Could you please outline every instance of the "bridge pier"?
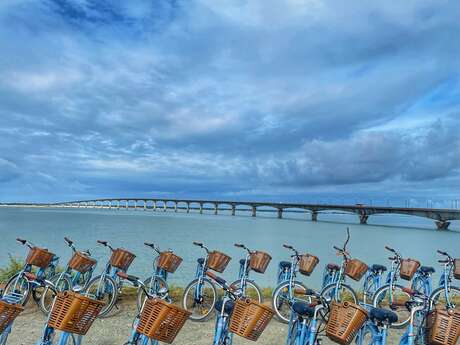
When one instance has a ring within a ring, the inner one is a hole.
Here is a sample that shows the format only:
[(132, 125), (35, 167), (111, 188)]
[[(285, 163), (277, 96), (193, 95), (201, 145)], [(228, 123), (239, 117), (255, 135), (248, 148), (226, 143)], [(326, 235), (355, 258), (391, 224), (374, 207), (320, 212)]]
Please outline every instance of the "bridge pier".
[(218, 215), (218, 205), (220, 204), (216, 203), (214, 205), (214, 215)]
[(450, 224), (450, 222), (448, 221), (440, 220), (435, 222), (436, 225), (438, 230), (448, 230), (448, 228)]
[(283, 215), (283, 210), (282, 208), (278, 208), (277, 215), (278, 219), (282, 219)]
[(236, 212), (236, 205), (232, 204), (231, 207), (231, 215), (234, 216), (235, 216)]
[(174, 212), (177, 212), (178, 203), (176, 201), (174, 204)]
[(367, 224), (367, 223), (369, 216), (365, 214), (361, 214), (360, 216), (359, 214), (360, 224)]
[(202, 214), (203, 214), (203, 203), (199, 203), (199, 213)]
[(317, 222), (318, 218), (318, 211), (312, 211), (311, 215), (311, 219), (313, 222)]
[(129, 202), (127, 199), (125, 205), (126, 210), (130, 209), (129, 208)]
[(164, 201), (163, 204), (163, 211), (166, 212), (167, 210), (167, 201)]
[(148, 201), (144, 200), (144, 208), (143, 206), (144, 210), (145, 212), (147, 208), (147, 202)]
[(190, 204), (188, 201), (186, 204), (186, 212), (189, 213), (190, 213)]
[(252, 206), (252, 217), (256, 217), (256, 213), (257, 209), (256, 206)]

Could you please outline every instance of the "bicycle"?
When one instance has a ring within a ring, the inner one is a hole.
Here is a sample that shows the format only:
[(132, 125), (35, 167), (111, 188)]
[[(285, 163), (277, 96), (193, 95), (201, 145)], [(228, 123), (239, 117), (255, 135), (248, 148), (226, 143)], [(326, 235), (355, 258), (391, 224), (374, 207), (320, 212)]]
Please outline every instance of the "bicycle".
[[(153, 270), (152, 275), (143, 282), (143, 285), (146, 286), (150, 295), (154, 295), (158, 294), (158, 291), (164, 289), (169, 290), (167, 282), (168, 273), (174, 273), (182, 261), (183, 260), (171, 251), (161, 252), (159, 248), (152, 243), (145, 242), (144, 245), (150, 248), (158, 254), (153, 261)], [(137, 296), (137, 307), (139, 312), (144, 304), (144, 301), (147, 296), (143, 288), (139, 288)]]
[(0, 304), (2, 312), (0, 316), (1, 323), (0, 324), (0, 345), (4, 345), (7, 343), (8, 337), (11, 332), (13, 323), (15, 318), (24, 310), (24, 307), (19, 304), (23, 295), (13, 293), (8, 295), (3, 295), (3, 291), (0, 291)]
[[(73, 255), (63, 272), (51, 277), (49, 281), (53, 283), (55, 290), (60, 292), (70, 290), (77, 292), (85, 290), (91, 278), (98, 261), (92, 259), (89, 250), (83, 251), (77, 251), (73, 241), (65, 236), (64, 240), (72, 251)], [(47, 287), (45, 287), (40, 300), (39, 306), (42, 312), (47, 315), (49, 312), (55, 296), (53, 291)]]
[(56, 335), (58, 336), (56, 345), (81, 345), (84, 336), (102, 308), (104, 303), (87, 297), (78, 293), (69, 291), (59, 292), (51, 281), (43, 280), (42, 285), (53, 291), (55, 297), (42, 334), (36, 345), (51, 345), (55, 344)]
[[(339, 269), (333, 282), (325, 286), (319, 294), (329, 302), (333, 300), (339, 302), (346, 300), (351, 301), (356, 304), (358, 300), (357, 295), (353, 288), (346, 283), (346, 274), (356, 280), (359, 280), (364, 272), (358, 272), (361, 273), (357, 277), (350, 274), (349, 270), (351, 266), (349, 264), (352, 260), (350, 255), (347, 251), (347, 246), (350, 239), (350, 233), (348, 228), (347, 231), (347, 238), (342, 248), (335, 246), (332, 247), (337, 251), (337, 255), (342, 256), (342, 262)], [(365, 266), (367, 272), (367, 266), (364, 265), (366, 264), (360, 263)], [(325, 317), (327, 316), (323, 315)]]
[(328, 263), (325, 267), (323, 271), (321, 289), (324, 289), (326, 286), (331, 284), (337, 281), (339, 276), (340, 266), (336, 264), (332, 263)]
[[(278, 320), (284, 323), (289, 323), (291, 312), (291, 303), (300, 297), (295, 295), (296, 291), (306, 291), (307, 289), (305, 285), (300, 281), (296, 280), (297, 272), (299, 272), (299, 263), (302, 257), (302, 255), (292, 246), (284, 244), (283, 247), (293, 252), (290, 262), (284, 261), (280, 262), (278, 273), (278, 284), (273, 293), (272, 298), (272, 305)], [(311, 303), (311, 298), (309, 298), (309, 303)]]
[(425, 294), (426, 296), (430, 296), (433, 291), (432, 273), (435, 273), (435, 269), (433, 267), (425, 266), (421, 266), (416, 272), (412, 281), (411, 287), (412, 289)]
[[(29, 251), (26, 261), (21, 271), (11, 277), (6, 284), (4, 291), (5, 296), (14, 294), (23, 296), (18, 302), (24, 306), (27, 304), (31, 294), (36, 303), (39, 304), (43, 286), (39, 281), (54, 276), (59, 259), (56, 255), (45, 249), (37, 247), (29, 241), (18, 238), (17, 242), (28, 247)], [(35, 273), (32, 272), (36, 267), (37, 269)]]
[(405, 306), (407, 301), (410, 299), (410, 295), (406, 292), (406, 288), (397, 283), (400, 277), (401, 265), (403, 261), (402, 255), (392, 248), (385, 246), (385, 249), (391, 252), (394, 255), (388, 259), (391, 260), (391, 267), (386, 279), (386, 283), (379, 288), (375, 293), (373, 297), (372, 304), (374, 308), (389, 309), (398, 315), (398, 321), (391, 324), (391, 327), (396, 328), (403, 328), (410, 322), (410, 314)]
[(320, 332), (320, 327), (321, 321), (320, 316), (329, 312), (323, 310), (329, 308), (327, 301), (319, 294), (314, 291), (309, 289), (304, 290), (298, 290), (298, 294), (303, 294), (307, 296), (313, 296), (317, 301), (316, 305), (302, 301), (297, 301), (291, 302), (291, 313), (288, 328), (288, 335), (286, 341), (286, 345), (320, 345), (320, 339), (318, 336)]
[(194, 245), (203, 249), (206, 253), (206, 257), (197, 259), (197, 266), (195, 275), (195, 279), (190, 282), (185, 289), (182, 300), (182, 305), (184, 309), (191, 312), (190, 320), (195, 321), (204, 321), (208, 319), (213, 311), (217, 300), (217, 291), (213, 281), (208, 278), (206, 274), (210, 268), (222, 273), (231, 258), (222, 253), (215, 251), (211, 252), (203, 243), (197, 242), (193, 242)]
[(375, 264), (369, 268), (366, 274), (364, 279), (363, 290), (363, 304), (368, 304), (372, 302), (372, 298), (377, 290), (383, 285), (383, 274), (387, 271), (387, 267), (383, 265)]
[(447, 309), (453, 309), (458, 311), (460, 307), (458, 304), (460, 301), (460, 288), (452, 285), (452, 278), (460, 279), (460, 261), (451, 257), (447, 252), (439, 250), (437, 252), (446, 258), (442, 260), (438, 260), (439, 263), (443, 264), (443, 272), (441, 275), (439, 282), (439, 287), (430, 294), (430, 309), (436, 309), (439, 304), (443, 305)]
[[(425, 318), (429, 310), (429, 300), (427, 296), (414, 290), (408, 288), (404, 288), (406, 293), (412, 297), (405, 303), (405, 307), (407, 308), (410, 314), (409, 321), (409, 325), (405, 333), (401, 336), (399, 345), (423, 345), (425, 337)], [(371, 307), (368, 320), (359, 333), (356, 342), (359, 345), (387, 345), (388, 330), (398, 321), (398, 315), (394, 312), (388, 309), (376, 308)]]
[(117, 273), (120, 272), (126, 272), (136, 256), (127, 250), (120, 248), (115, 249), (109, 245), (107, 241), (102, 241), (98, 240), (97, 243), (108, 248), (111, 252), (111, 256), (102, 274), (95, 277), (89, 281), (85, 293), (100, 301), (104, 301), (105, 305), (99, 313), (99, 317), (103, 318), (107, 316), (116, 304), (118, 297), (121, 292), (123, 285), (121, 280)]
[[(245, 258), (239, 261), (240, 267), (238, 277), (238, 279), (229, 285), (235, 290), (240, 290), (242, 296), (249, 297), (261, 303), (263, 302), (263, 296), (262, 292), (260, 288), (254, 281), (249, 279), (249, 274), (253, 267), (251, 267), (251, 257), (258, 252), (252, 251), (243, 244), (234, 244), (236, 248), (241, 248), (247, 251)], [(259, 273), (263, 273), (260, 269)], [(265, 271), (265, 269), (262, 270)]]
[[(123, 345), (160, 345), (159, 340), (147, 336), (140, 331), (140, 328), (154, 324), (156, 320), (148, 318), (150, 322), (143, 324), (142, 318), (144, 311), (147, 313), (151, 313), (152, 306), (147, 306), (148, 301), (152, 301), (156, 299), (164, 300), (170, 303), (170, 299), (167, 288), (163, 287), (154, 291), (150, 290), (149, 286), (142, 282), (138, 277), (130, 275), (120, 271), (116, 273), (120, 278), (126, 280), (139, 289), (142, 290), (146, 298), (144, 298), (143, 303), (133, 322), (131, 334), (128, 341)], [(158, 312), (158, 318), (162, 317), (161, 314), (163, 314), (163, 318), (161, 322), (159, 322), (160, 329), (167, 329), (167, 332), (162, 332), (165, 333), (174, 333), (173, 339), (168, 339), (167, 343), (171, 343), (178, 332), (183, 325), (191, 313), (181, 309), (171, 306), (168, 308), (173, 308), (174, 310), (172, 317), (164, 316), (166, 313)], [(162, 333), (161, 330), (157, 333)]]

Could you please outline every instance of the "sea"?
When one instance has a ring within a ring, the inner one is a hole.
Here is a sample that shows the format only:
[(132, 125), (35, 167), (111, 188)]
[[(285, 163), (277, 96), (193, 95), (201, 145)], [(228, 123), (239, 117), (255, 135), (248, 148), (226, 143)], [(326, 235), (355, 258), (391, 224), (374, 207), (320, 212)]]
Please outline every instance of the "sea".
[[(97, 244), (97, 240), (107, 240), (114, 248), (123, 247), (137, 255), (128, 273), (147, 278), (152, 272), (154, 253), (143, 242), (153, 242), (163, 250), (172, 250), (184, 259), (179, 269), (167, 279), (173, 285), (184, 286), (194, 278), (197, 258), (204, 256), (204, 251), (193, 245), (193, 241), (203, 242), (210, 250), (220, 250), (233, 258), (221, 276), (229, 281), (235, 280), (238, 274), (239, 260), (245, 256), (244, 251), (235, 247), (234, 243), (242, 243), (251, 249), (267, 252), (273, 257), (265, 274), (251, 272), (250, 277), (262, 287), (275, 287), (279, 261), (289, 260), (291, 254), (282, 244), (293, 245), (300, 252), (318, 256), (320, 261), (312, 275), (308, 277), (299, 274), (298, 279), (311, 288), (320, 288), (324, 265), (331, 263), (340, 263), (341, 257), (337, 256), (332, 246), (342, 246), (346, 238), (346, 228), (350, 229), (351, 237), (348, 248), (351, 255), (370, 265), (376, 263), (389, 266), (389, 253), (384, 249), (385, 245), (395, 248), (405, 257), (415, 258), (424, 265), (436, 268), (435, 280), (442, 268), (438, 263), (437, 249), (441, 249), (456, 257), (460, 257), (460, 222), (452, 222), (450, 231), (437, 231), (433, 221), (419, 217), (388, 215), (375, 215), (370, 217), (367, 225), (359, 224), (357, 215), (334, 213), (320, 214), (318, 222), (312, 222), (308, 213), (284, 213), (284, 219), (278, 219), (275, 213), (261, 212), (254, 218), (247, 212), (240, 212), (231, 217), (230, 211), (222, 211), (216, 216), (210, 209), (201, 214), (194, 210), (187, 214), (184, 210), (166, 212), (140, 209), (32, 208), (2, 207), (0, 211), (0, 266), (7, 265), (10, 256), (21, 259), (26, 257), (28, 250), (14, 240), (19, 237), (29, 240), (37, 246), (47, 248), (60, 257), (60, 264), (64, 266), (71, 256), (71, 251), (64, 241), (64, 236), (71, 237), (78, 249), (88, 249), (98, 261), (96, 272), (102, 271), (110, 256), (109, 250)], [(357, 289), (362, 282), (351, 282)]]

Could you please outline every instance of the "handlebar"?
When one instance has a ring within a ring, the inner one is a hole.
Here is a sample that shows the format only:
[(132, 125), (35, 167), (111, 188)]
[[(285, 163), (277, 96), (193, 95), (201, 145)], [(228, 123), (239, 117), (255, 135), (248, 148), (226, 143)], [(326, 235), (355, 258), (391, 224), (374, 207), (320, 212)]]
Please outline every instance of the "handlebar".
[(97, 240), (97, 243), (103, 245), (103, 246), (107, 246), (108, 244), (108, 242), (107, 241)]
[(195, 242), (194, 240), (193, 244), (196, 246), (203, 247), (203, 243), (199, 242)]
[(334, 249), (340, 252), (343, 252), (343, 249), (336, 247), (338, 246), (333, 246)]
[(246, 247), (242, 244), (235, 243), (234, 246), (238, 248), (244, 248)]
[(385, 249), (391, 252), (396, 253), (396, 251), (392, 248), (388, 246), (385, 246)]
[(154, 248), (154, 244), (152, 243), (144, 242), (144, 245), (149, 247)]
[(71, 246), (73, 243), (73, 241), (67, 237), (64, 237), (65, 243), (66, 241), (68, 245)]
[(283, 244), (283, 247), (287, 249), (293, 249), (293, 247), (289, 245), (285, 244)]
[(28, 242), (26, 240), (19, 238), (18, 238), (15, 240), (23, 245), (24, 245)]

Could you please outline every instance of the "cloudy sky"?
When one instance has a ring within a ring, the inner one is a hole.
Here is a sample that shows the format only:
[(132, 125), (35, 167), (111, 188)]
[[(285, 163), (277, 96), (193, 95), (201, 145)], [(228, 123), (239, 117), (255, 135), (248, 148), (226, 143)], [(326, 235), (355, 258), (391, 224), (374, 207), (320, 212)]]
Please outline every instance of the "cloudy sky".
[(460, 199), (460, 21), (460, 1), (424, 0), (354, 2), (313, 0), (1, 0), (0, 9), (0, 201), (57, 201), (98, 197), (166, 195), (176, 197), (307, 201), (323, 198), (391, 198)]

